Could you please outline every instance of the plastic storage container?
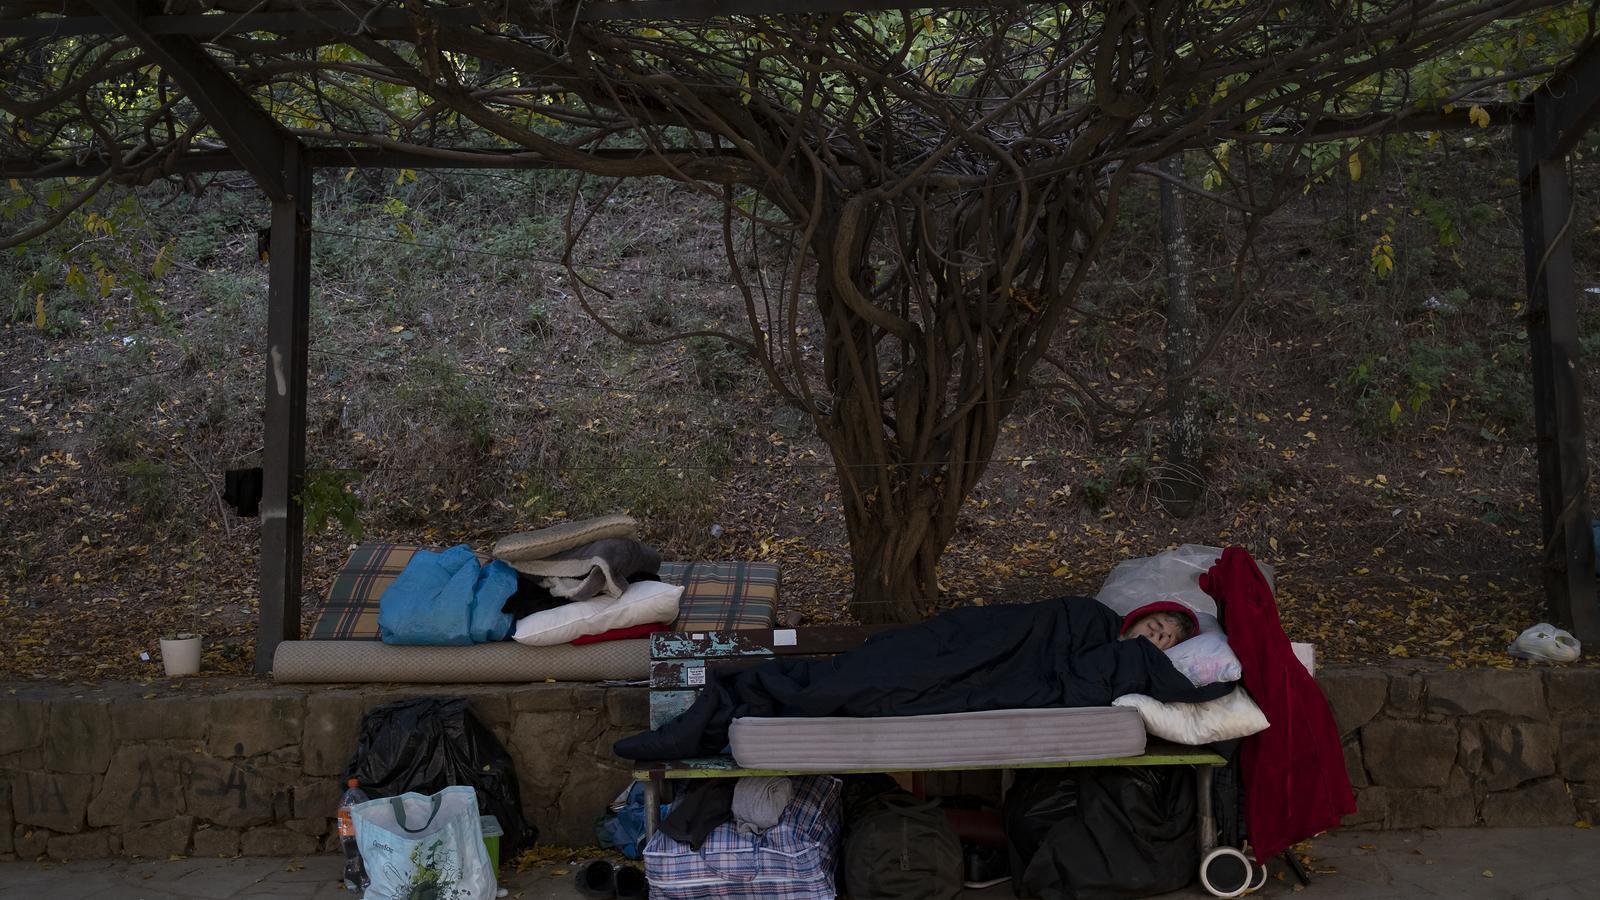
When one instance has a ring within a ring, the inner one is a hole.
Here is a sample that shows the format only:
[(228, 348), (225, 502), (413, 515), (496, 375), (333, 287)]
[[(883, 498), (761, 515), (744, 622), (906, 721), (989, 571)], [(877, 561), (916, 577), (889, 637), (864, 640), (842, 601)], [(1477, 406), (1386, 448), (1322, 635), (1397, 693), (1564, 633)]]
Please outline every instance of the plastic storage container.
[(484, 842), (492, 867), (498, 876), (500, 864), (500, 843), (504, 833), (502, 828), (495, 816), (489, 815), (480, 817), (480, 824)]

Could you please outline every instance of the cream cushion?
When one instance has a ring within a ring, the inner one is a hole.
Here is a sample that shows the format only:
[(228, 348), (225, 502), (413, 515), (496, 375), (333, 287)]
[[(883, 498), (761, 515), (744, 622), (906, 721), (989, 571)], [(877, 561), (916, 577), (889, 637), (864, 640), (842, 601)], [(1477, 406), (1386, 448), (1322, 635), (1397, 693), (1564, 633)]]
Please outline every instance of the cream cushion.
[(528, 646), (548, 646), (568, 643), (577, 638), (616, 629), (651, 623), (670, 623), (677, 619), (683, 587), (656, 581), (640, 581), (630, 585), (620, 598), (607, 597), (570, 603), (524, 617), (516, 622), (513, 640)]

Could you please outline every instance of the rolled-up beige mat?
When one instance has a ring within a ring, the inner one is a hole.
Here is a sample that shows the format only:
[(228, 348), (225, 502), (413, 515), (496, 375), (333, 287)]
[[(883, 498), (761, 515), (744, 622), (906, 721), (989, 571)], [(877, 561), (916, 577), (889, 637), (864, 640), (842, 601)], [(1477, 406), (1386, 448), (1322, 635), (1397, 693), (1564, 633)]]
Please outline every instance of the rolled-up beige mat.
[(511, 641), (462, 646), (400, 646), (370, 640), (330, 641), (287, 641), (278, 645), (274, 654), (273, 677), (278, 683), (503, 683), (507, 682), (641, 680), (650, 675), (649, 640), (633, 639), (579, 645), (525, 646)]
[(606, 538), (635, 538), (639, 524), (631, 517), (620, 513), (578, 521), (567, 522), (541, 529), (507, 536), (496, 542), (492, 551), (493, 557), (510, 562), (527, 559), (541, 559)]

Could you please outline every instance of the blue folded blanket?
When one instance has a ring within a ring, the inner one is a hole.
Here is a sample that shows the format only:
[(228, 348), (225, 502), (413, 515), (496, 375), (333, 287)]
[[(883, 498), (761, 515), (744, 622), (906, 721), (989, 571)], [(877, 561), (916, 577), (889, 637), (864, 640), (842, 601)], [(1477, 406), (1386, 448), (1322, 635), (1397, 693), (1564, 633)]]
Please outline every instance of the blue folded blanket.
[(463, 544), (441, 552), (419, 550), (380, 598), (379, 625), (381, 641), (391, 644), (418, 645), (464, 645), (505, 640), (513, 625), (513, 617), (501, 609), (517, 587), (516, 572), (498, 559), (483, 567), (469, 547)]

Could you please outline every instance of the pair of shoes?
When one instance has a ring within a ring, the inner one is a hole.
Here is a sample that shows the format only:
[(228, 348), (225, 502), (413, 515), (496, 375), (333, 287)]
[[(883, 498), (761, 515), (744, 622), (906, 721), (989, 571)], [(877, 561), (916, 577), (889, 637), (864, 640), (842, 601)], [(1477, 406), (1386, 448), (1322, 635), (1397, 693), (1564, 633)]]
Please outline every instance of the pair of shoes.
[(605, 860), (595, 860), (584, 865), (576, 874), (576, 885), (580, 894), (587, 898), (616, 898), (620, 900), (643, 900), (648, 894), (648, 887), (644, 872), (631, 865), (617, 866)]

